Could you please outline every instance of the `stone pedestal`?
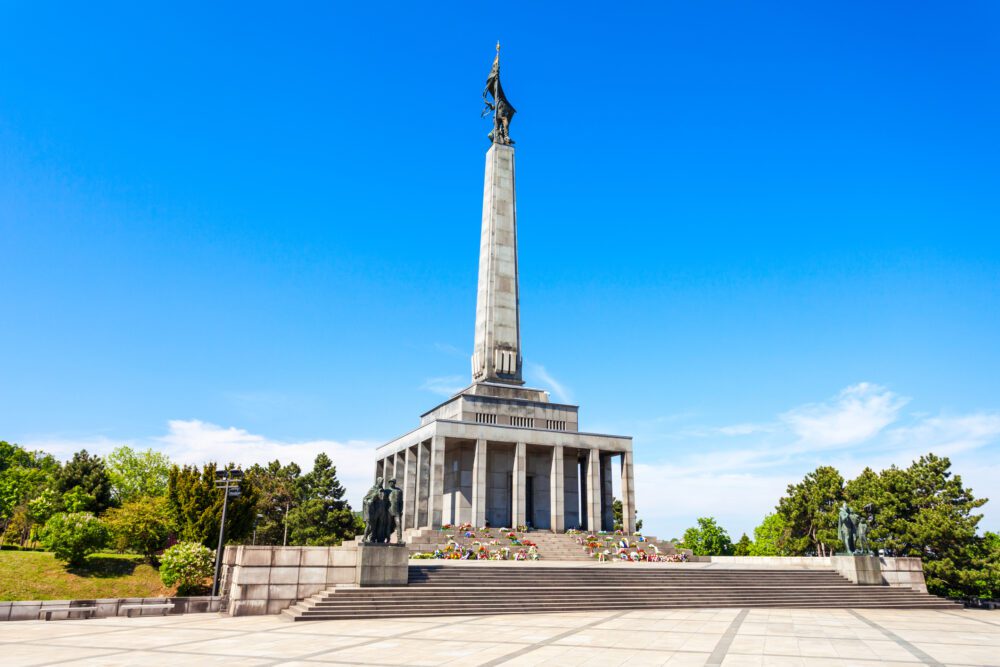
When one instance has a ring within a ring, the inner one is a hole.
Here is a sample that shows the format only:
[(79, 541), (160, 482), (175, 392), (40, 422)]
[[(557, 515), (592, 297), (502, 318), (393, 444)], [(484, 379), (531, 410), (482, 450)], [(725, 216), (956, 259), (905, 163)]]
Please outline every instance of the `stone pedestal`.
[(363, 543), (358, 546), (358, 551), (355, 583), (362, 587), (391, 586), (402, 586), (408, 583), (408, 563), (409, 555), (407, 547), (402, 544), (375, 544)]
[(832, 556), (831, 561), (836, 571), (856, 585), (883, 585), (880, 563), (878, 556), (866, 556), (844, 555), (842, 556)]

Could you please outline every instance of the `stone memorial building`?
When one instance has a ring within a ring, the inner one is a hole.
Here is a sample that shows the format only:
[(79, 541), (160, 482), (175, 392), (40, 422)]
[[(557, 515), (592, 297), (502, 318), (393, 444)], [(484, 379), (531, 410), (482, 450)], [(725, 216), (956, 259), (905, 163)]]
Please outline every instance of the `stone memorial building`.
[(471, 523), (475, 526), (524, 526), (561, 532), (573, 527), (593, 531), (613, 529), (612, 501), (613, 477), (618, 475), (625, 531), (635, 531), (632, 437), (580, 432), (577, 406), (551, 402), (547, 391), (524, 387), (520, 333), (515, 190), (515, 152), (506, 130), (513, 112), (499, 85), (499, 53), (487, 85), (496, 102), (492, 144), (486, 155), (475, 331), (471, 385), (422, 415), (419, 427), (377, 448), (376, 477), (395, 478), (404, 491), (404, 528), (438, 528), (445, 524)]

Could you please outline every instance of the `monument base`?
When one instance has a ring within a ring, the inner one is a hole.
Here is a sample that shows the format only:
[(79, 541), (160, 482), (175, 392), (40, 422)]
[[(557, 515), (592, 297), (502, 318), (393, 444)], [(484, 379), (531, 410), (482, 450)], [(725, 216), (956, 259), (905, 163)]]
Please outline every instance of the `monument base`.
[(831, 562), (836, 571), (856, 585), (879, 585), (883, 583), (879, 558), (873, 555), (836, 555), (831, 558)]
[(395, 586), (405, 586), (408, 582), (409, 552), (405, 544), (370, 543), (360, 543), (358, 549), (355, 583), (362, 587)]

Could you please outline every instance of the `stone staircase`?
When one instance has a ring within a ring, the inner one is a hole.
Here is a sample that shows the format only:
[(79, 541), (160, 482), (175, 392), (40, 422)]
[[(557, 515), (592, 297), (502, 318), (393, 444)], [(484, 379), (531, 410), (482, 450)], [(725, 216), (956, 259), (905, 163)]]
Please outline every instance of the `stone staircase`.
[[(404, 537), (411, 554), (422, 553), (431, 553), (438, 549), (442, 550), (448, 545), (449, 535), (453, 536), (456, 544), (463, 548), (475, 548), (473, 542), (478, 541), (484, 543), (496, 540), (498, 545), (486, 545), (490, 550), (509, 545), (509, 540), (501, 536), (506, 532), (499, 529), (490, 529), (485, 537), (482, 531), (474, 531), (475, 537), (464, 538), (464, 532), (456, 529), (439, 530), (423, 528), (406, 530)], [(515, 532), (520, 541), (530, 541), (535, 543), (542, 561), (595, 561), (586, 544), (587, 533), (577, 535), (542, 531)], [(642, 542), (637, 542), (635, 537), (627, 538), (632, 546), (630, 550), (637, 548), (649, 551), (649, 546), (655, 544), (662, 556), (679, 553), (673, 544), (647, 535)], [(606, 535), (594, 535), (600, 544), (599, 551), (607, 549), (614, 555), (616, 543), (622, 536)], [(511, 546), (513, 552), (522, 547)]]
[(710, 569), (687, 565), (642, 564), (609, 564), (605, 566), (544, 566), (540, 564), (491, 562), (464, 565), (409, 565), (409, 586), (381, 588), (340, 588), (328, 590), (302, 601), (281, 613), (285, 619), (295, 621), (361, 618), (563, 612), (590, 610), (746, 607), (950, 609), (961, 608), (958, 604), (907, 588), (854, 585), (833, 571), (814, 570)]

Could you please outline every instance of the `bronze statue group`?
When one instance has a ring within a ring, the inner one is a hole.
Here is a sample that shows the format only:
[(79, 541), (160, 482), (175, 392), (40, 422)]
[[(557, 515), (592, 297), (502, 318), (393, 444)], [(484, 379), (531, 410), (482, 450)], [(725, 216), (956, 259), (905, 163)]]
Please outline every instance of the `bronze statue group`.
[(383, 477), (377, 477), (375, 483), (364, 497), (362, 514), (365, 524), (364, 542), (373, 543), (390, 543), (395, 533), (397, 544), (402, 544), (402, 529), (403, 491), (396, 484), (396, 479), (387, 480), (387, 486), (383, 487)]
[[(838, 519), (838, 539), (844, 544), (846, 555), (872, 555), (868, 539), (869, 517), (865, 515), (860, 515), (849, 508), (845, 501), (839, 510)], [(866, 508), (866, 512), (870, 510), (870, 506)]]

